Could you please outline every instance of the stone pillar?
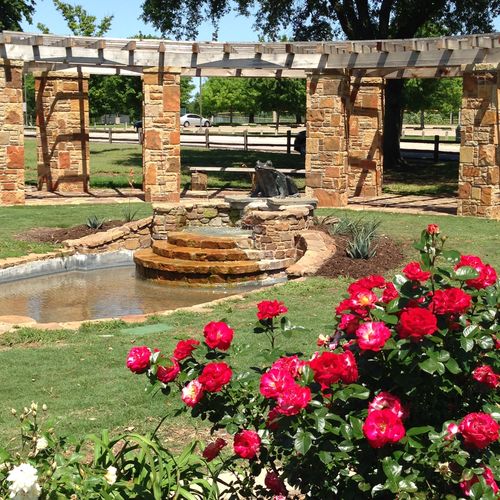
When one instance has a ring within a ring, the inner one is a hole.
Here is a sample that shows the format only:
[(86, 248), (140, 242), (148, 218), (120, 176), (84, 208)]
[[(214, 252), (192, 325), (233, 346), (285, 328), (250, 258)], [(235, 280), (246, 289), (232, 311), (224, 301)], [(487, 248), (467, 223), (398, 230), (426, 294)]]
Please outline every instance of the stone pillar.
[(45, 184), (47, 191), (74, 192), (86, 192), (88, 188), (89, 177), (90, 173), (89, 128), (88, 75), (69, 73), (62, 73), (36, 72), (35, 77), (37, 150), (38, 189), (42, 189)]
[(458, 214), (500, 219), (500, 213), (500, 152), (499, 148), (500, 122), (499, 110), (500, 76), (496, 67), (485, 65), (477, 65), (474, 72), (466, 72), (463, 76), (463, 90), (461, 116), (461, 144), (460, 153)]
[(168, 68), (168, 71), (163, 71), (158, 68), (146, 68), (143, 75), (143, 130), (144, 134), (143, 147), (143, 187), (146, 201), (155, 202), (160, 201), (177, 202), (180, 198), (180, 69)]
[(346, 110), (349, 88), (348, 78), (344, 76), (316, 75), (310, 75), (307, 79), (307, 135), (305, 167), (306, 171), (306, 195), (317, 198), (319, 207), (339, 207), (346, 206), (348, 201), (348, 172), (346, 131), (347, 121)]
[(382, 156), (383, 96), (384, 83), (382, 78), (367, 78), (353, 77), (351, 80), (349, 106), (349, 137), (348, 141), (349, 185), (349, 194), (356, 196), (380, 196), (382, 192), (382, 185), (383, 161)]
[(17, 61), (0, 59), (0, 205), (24, 204), (25, 199), (24, 184), (24, 138), (23, 115), (23, 80), (22, 76), (23, 68), (23, 61)]

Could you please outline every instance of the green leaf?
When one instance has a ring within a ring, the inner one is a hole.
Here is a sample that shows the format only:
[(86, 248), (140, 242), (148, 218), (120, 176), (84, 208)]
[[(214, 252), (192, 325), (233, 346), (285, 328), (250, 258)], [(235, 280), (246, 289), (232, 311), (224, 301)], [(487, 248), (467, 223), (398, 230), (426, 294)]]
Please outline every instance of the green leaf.
[(449, 372), (453, 374), (457, 374), (461, 372), (462, 371), (455, 359), (451, 358), (445, 363), (445, 365)]
[(312, 445), (312, 434), (303, 430), (303, 429), (299, 428), (296, 433), (294, 439), (294, 447), (297, 452), (303, 455), (305, 455)]
[(474, 346), (474, 340), (473, 340), (469, 338), (464, 338), (464, 337), (460, 339), (460, 344), (462, 348), (465, 352), (468, 352), (472, 350)]
[(424, 371), (430, 374), (432, 374), (439, 370), (441, 365), (444, 370), (444, 365), (436, 359), (432, 358), (428, 358), (428, 359), (420, 363), (419, 362), (419, 367)]
[(385, 457), (383, 460), (383, 469), (386, 476), (389, 480), (394, 480), (400, 476), (402, 470), (402, 466), (390, 457)]
[(490, 336), (486, 335), (476, 340), (476, 342), (481, 348), (485, 350), (492, 350), (494, 345), (493, 340)]
[(444, 350), (440, 350), (437, 354), (437, 358), (436, 359), (441, 362), (445, 362), (450, 358), (450, 354), (448, 351)]
[(468, 337), (474, 334), (478, 329), (478, 325), (472, 324), (464, 328), (463, 332), (463, 336), (466, 337)]
[(459, 262), (461, 255), (458, 251), (454, 250), (447, 250), (442, 252), (442, 256), (448, 261), (452, 264), (455, 264)]
[(424, 426), (420, 427), (413, 427), (407, 430), (406, 435), (408, 436), (412, 436), (427, 433), (434, 430), (433, 427), (429, 426)]
[(463, 281), (474, 279), (478, 277), (479, 276), (479, 272), (475, 269), (466, 265), (455, 270), (453, 277), (458, 280)]
[(363, 421), (355, 417), (351, 416), (350, 415), (349, 420), (351, 426), (353, 437), (358, 438), (358, 439), (363, 438), (363, 430), (362, 432)]

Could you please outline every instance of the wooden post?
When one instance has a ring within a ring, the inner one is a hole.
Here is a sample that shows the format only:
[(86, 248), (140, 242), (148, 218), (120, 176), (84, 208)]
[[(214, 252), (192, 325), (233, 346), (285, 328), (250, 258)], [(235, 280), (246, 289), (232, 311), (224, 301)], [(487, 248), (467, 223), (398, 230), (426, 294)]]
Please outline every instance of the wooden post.
[(205, 144), (207, 149), (211, 148), (210, 147), (209, 129), (207, 127), (205, 130)]
[(434, 135), (434, 149), (433, 156), (434, 162), (438, 162), (439, 160), (439, 143), (440, 139), (439, 135)]
[(287, 154), (291, 154), (291, 130), (287, 130), (286, 138), (287, 140)]
[(244, 151), (248, 151), (248, 131), (245, 129), (243, 133), (244, 147)]
[(112, 130), (111, 125), (108, 130), (108, 139), (109, 143), (112, 143)]

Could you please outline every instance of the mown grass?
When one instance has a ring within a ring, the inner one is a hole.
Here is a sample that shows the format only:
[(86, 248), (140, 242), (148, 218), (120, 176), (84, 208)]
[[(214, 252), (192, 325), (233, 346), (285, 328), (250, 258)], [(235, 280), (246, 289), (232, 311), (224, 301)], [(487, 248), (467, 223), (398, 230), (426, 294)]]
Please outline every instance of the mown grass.
[(22, 241), (15, 236), (29, 229), (41, 227), (69, 227), (86, 223), (88, 218), (95, 215), (100, 219), (111, 220), (124, 220), (124, 211), (136, 211), (135, 220), (152, 215), (151, 205), (144, 203), (132, 203), (130, 204), (102, 204), (35, 206), (24, 206), (0, 207), (0, 258), (12, 257), (34, 253), (44, 253), (60, 246), (52, 244)]
[[(153, 397), (143, 392), (147, 382), (144, 377), (134, 376), (125, 367), (126, 354), (132, 345), (149, 345), (170, 352), (179, 339), (193, 336), (201, 340), (203, 325), (208, 321), (226, 319), (236, 331), (234, 345), (242, 351), (230, 361), (235, 370), (253, 366), (262, 366), (266, 363), (260, 356), (266, 345), (263, 337), (254, 333), (256, 302), (265, 299), (282, 299), (289, 308), (288, 316), (293, 323), (307, 327), (304, 331), (294, 333), (291, 339), (281, 341), (289, 352), (302, 352), (307, 356), (316, 349), (315, 341), (318, 335), (332, 332), (333, 310), (350, 280), (345, 278), (334, 279), (310, 278), (301, 282), (291, 282), (279, 287), (258, 292), (242, 300), (233, 299), (215, 307), (211, 313), (201, 314), (178, 312), (170, 316), (153, 318), (150, 322), (165, 324), (165, 332), (146, 333), (136, 330), (136, 325), (127, 326), (118, 321), (84, 326), (75, 332), (59, 331), (51, 332), (32, 329), (22, 329), (0, 336), (0, 402), (0, 442), (7, 443), (16, 436), (14, 421), (10, 415), (10, 407), (20, 408), (34, 401), (47, 404), (51, 415), (55, 417), (57, 426), (62, 432), (82, 435), (88, 432), (97, 432), (104, 427), (116, 431), (132, 426), (140, 432), (151, 430), (167, 411), (169, 415), (182, 404), (177, 395), (166, 398), (160, 395)], [(417, 238), (421, 229), (431, 222), (439, 224), (443, 233), (449, 235), (448, 248), (456, 248), (464, 253), (475, 253), (498, 268), (500, 264), (500, 256), (497, 251), (500, 222), (476, 219), (440, 216), (391, 214), (371, 212), (360, 213), (344, 210), (319, 210), (317, 214), (356, 217), (376, 217), (382, 220), (381, 232), (392, 236), (407, 250), (411, 259), (417, 254), (410, 250), (410, 243)], [(188, 418), (169, 416), (161, 433), (170, 445), (178, 445), (204, 427), (194, 427)]]
[[(383, 192), (392, 194), (411, 195), (456, 196), (458, 181), (458, 162), (432, 162), (424, 160), (408, 160), (408, 167), (400, 170), (388, 170), (384, 172)], [(134, 187), (142, 187), (142, 150), (139, 144), (113, 144), (92, 142), (90, 146), (90, 185), (94, 188), (128, 188), (132, 179)], [(190, 185), (189, 167), (222, 167), (247, 165), (254, 166), (257, 160), (271, 160), (276, 168), (304, 168), (304, 157), (294, 154), (231, 150), (208, 150), (204, 148), (182, 147), (181, 155), (182, 173), (182, 187), (187, 190)], [(208, 182), (209, 188), (226, 188), (249, 189), (252, 183), (249, 174), (220, 173), (209, 173)], [(37, 185), (35, 139), (26, 139), (26, 182), (31, 185)], [(305, 184), (304, 175), (294, 176), (295, 181), (301, 190)]]

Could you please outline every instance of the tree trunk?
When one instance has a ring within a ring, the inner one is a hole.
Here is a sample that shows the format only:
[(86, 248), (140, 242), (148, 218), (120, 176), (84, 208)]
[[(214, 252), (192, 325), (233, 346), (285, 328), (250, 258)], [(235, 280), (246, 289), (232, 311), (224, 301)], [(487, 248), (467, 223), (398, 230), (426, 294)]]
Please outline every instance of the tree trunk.
[(295, 115), (296, 123), (297, 124), (301, 124), (302, 122), (302, 116), (301, 114), (297, 114)]
[(255, 115), (254, 113), (250, 113), (249, 116), (249, 123), (255, 123)]
[(385, 89), (385, 100), (383, 136), (384, 169), (399, 168), (404, 162), (401, 157), (400, 144), (400, 139), (402, 124), (402, 93), (404, 82), (402, 79), (387, 79)]
[(420, 126), (421, 130), (424, 130), (425, 126), (425, 117), (424, 110), (420, 110)]
[(230, 109), (230, 123), (232, 126), (233, 122), (233, 111), (234, 110)]

